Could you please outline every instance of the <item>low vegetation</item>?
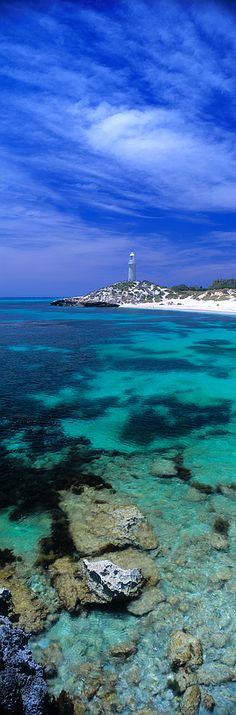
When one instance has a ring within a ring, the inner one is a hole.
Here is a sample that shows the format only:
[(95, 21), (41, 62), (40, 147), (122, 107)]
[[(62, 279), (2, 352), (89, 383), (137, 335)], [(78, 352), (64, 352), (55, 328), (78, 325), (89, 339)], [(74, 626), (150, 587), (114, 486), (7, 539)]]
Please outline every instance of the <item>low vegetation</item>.
[(210, 284), (209, 289), (215, 290), (228, 289), (236, 289), (236, 278), (231, 278), (229, 279), (218, 279), (214, 281)]

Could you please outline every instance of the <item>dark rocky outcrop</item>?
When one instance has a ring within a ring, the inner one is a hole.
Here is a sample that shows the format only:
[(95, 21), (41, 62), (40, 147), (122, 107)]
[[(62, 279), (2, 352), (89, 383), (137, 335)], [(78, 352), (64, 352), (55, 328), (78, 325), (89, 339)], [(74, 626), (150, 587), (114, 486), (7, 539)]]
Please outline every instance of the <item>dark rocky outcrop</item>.
[(119, 306), (119, 304), (114, 302), (98, 301), (93, 300), (89, 301), (81, 301), (80, 305), (81, 304), (84, 307), (90, 307), (109, 308), (118, 308)]
[(45, 672), (42, 667), (36, 663), (28, 646), (30, 635), (25, 632), (23, 628), (14, 627), (10, 619), (12, 615), (13, 605), (11, 592), (6, 588), (0, 588), (0, 715), (72, 715), (74, 711), (74, 704), (68, 694), (62, 691), (58, 697), (49, 697), (45, 680)]
[(30, 636), (24, 632), (23, 628), (14, 628), (8, 617), (4, 616), (0, 616), (0, 711), (1, 715), (44, 715), (46, 706), (47, 696), (47, 687), (43, 675), (43, 669), (35, 662), (27, 645)]

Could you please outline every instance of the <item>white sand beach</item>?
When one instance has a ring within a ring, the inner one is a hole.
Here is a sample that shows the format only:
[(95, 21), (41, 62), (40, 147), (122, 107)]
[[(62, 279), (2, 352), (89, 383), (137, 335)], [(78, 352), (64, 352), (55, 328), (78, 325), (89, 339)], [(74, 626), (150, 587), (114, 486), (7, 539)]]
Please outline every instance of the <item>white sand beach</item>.
[(183, 311), (209, 312), (213, 313), (236, 314), (236, 301), (233, 297), (226, 300), (208, 300), (194, 299), (191, 297), (186, 297), (186, 298), (174, 300), (163, 299), (162, 302), (150, 302), (128, 303), (120, 304), (119, 308), (140, 309)]

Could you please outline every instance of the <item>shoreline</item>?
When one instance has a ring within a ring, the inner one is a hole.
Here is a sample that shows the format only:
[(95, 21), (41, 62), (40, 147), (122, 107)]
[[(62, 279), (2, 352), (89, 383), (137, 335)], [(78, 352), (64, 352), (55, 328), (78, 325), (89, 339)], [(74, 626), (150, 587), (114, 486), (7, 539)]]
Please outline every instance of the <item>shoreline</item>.
[[(211, 313), (217, 314), (236, 315), (236, 301), (220, 301), (216, 305), (212, 305), (210, 300), (207, 303), (207, 305), (201, 303), (200, 306), (198, 300), (183, 304), (177, 303), (170, 303), (161, 304), (155, 303), (124, 303), (119, 305), (119, 309), (125, 309), (123, 308), (134, 309), (161, 310), (190, 312)], [(226, 308), (225, 303), (230, 303), (230, 307)]]

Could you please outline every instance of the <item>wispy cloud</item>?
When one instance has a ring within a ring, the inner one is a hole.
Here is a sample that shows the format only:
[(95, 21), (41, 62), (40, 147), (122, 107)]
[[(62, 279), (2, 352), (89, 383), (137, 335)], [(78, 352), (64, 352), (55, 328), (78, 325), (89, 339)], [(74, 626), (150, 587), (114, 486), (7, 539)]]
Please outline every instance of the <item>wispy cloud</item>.
[[(234, 252), (235, 239), (230, 220), (236, 201), (236, 155), (234, 138), (236, 49), (235, 16), (229, 5), (209, 1), (204, 3), (156, 0), (152, 2), (125, 0), (102, 7), (91, 1), (82, 3), (57, 1), (43, 4), (20, 2), (4, 8), (0, 38), (1, 66), (1, 190), (2, 202), (0, 234), (6, 260), (7, 245), (28, 252), (47, 252), (48, 257), (58, 252), (58, 261), (75, 246), (81, 260), (80, 279), (89, 256), (95, 255), (94, 268), (100, 281), (115, 257), (114, 272), (119, 273), (125, 252), (131, 247), (138, 248), (144, 267), (156, 252), (158, 264), (165, 269), (167, 280), (172, 280), (172, 262), (182, 271), (192, 270), (192, 261), (205, 263), (199, 252), (207, 245), (213, 272), (214, 256), (224, 257), (223, 247), (226, 242)], [(191, 234), (186, 231), (186, 220), (192, 225)], [(58, 268), (58, 285), (62, 274)]]

